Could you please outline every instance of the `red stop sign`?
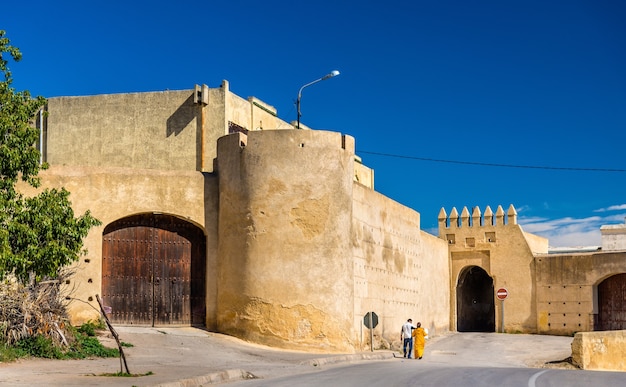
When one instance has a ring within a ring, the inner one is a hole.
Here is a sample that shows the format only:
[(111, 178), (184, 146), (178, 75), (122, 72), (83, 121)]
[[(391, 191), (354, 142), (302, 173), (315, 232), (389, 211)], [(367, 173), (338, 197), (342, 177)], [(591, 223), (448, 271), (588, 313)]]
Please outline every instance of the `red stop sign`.
[(496, 293), (496, 295), (499, 300), (503, 300), (507, 298), (508, 294), (508, 290), (505, 288), (499, 288)]

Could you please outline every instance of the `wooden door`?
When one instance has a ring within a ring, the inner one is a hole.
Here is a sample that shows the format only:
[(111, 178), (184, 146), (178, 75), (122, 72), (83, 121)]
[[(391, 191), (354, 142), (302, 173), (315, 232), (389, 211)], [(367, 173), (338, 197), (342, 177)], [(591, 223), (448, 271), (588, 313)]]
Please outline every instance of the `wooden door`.
[(610, 276), (598, 285), (598, 300), (599, 312), (595, 324), (594, 330), (598, 331), (611, 330), (622, 330), (626, 329), (626, 273)]
[(201, 230), (188, 222), (170, 216), (158, 214), (142, 214), (118, 220), (106, 228), (103, 237), (103, 302), (112, 308), (110, 318), (115, 323), (127, 325), (203, 325), (205, 316), (205, 238)]

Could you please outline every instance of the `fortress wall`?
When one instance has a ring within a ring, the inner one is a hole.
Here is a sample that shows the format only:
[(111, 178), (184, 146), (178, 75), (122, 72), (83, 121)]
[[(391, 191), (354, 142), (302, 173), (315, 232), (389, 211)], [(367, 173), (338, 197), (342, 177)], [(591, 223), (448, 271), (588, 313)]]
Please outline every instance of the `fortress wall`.
[(47, 109), (49, 114), (46, 120), (44, 159), (52, 165), (85, 166), (102, 166), (147, 169), (176, 170), (196, 170), (199, 156), (199, 125), (200, 107), (193, 104), (193, 92), (189, 90), (175, 91), (99, 95), (95, 96), (57, 97), (49, 99)]
[(291, 125), (277, 117), (275, 108), (253, 97), (246, 100), (229, 91), (229, 82), (223, 81), (219, 88), (198, 87), (194, 90), (131, 93), (49, 98), (47, 107), (48, 115), (45, 122), (44, 160), (55, 165), (90, 166), (103, 166), (146, 169), (175, 170), (198, 170), (212, 172), (218, 138), (227, 134), (229, 121), (249, 130), (278, 129), (293, 129)]
[[(484, 217), (477, 206), (471, 212), (465, 207), (460, 215), (453, 209), (448, 217), (443, 208), (439, 218), (439, 236), (448, 242), (451, 262), (451, 280), (450, 284), (451, 304), (451, 324), (456, 327), (456, 288), (460, 274), (466, 267), (476, 265), (484, 269), (493, 280), (494, 292), (501, 287), (507, 288), (509, 294), (505, 302), (504, 331), (509, 332), (533, 333), (537, 330), (534, 281), (535, 277), (534, 259), (532, 247), (536, 249), (547, 248), (547, 239), (525, 233), (517, 223), (517, 214), (512, 204), (506, 214), (500, 205), (495, 214), (486, 206)], [(501, 331), (502, 311), (502, 302), (496, 299), (494, 294), (496, 331)], [(527, 238), (532, 238), (530, 245)]]
[(626, 272), (626, 261), (624, 252), (606, 253), (597, 253), (559, 254), (541, 255), (535, 258), (537, 274), (536, 289), (537, 287), (538, 333), (544, 334), (570, 335), (576, 332), (594, 330), (594, 314), (597, 314), (597, 286), (605, 279), (613, 275)]
[(447, 258), (447, 243), (420, 230), (420, 214), (378, 193), (359, 184), (354, 185), (353, 217), (354, 275), (355, 301), (354, 324), (361, 336), (358, 340), (363, 344), (362, 350), (369, 346), (369, 330), (363, 326), (363, 318), (367, 312), (373, 311), (379, 316), (379, 325), (374, 329), (375, 346), (399, 345), (399, 331), (401, 326), (408, 318), (412, 318), (415, 324), (419, 321), (434, 334), (449, 330), (449, 297), (448, 293), (449, 269)]
[[(207, 268), (215, 267), (217, 240), (216, 226), (217, 220), (217, 183), (216, 179), (198, 172), (164, 171), (112, 168), (72, 167), (54, 166), (40, 173), (42, 180), (42, 189), (64, 187), (71, 193), (69, 198), (76, 216), (82, 215), (86, 210), (90, 210), (93, 216), (102, 221), (102, 226), (92, 228), (83, 244), (89, 252), (75, 265), (76, 273), (68, 285), (72, 297), (77, 300), (70, 304), (70, 315), (73, 323), (78, 324), (99, 318), (98, 305), (94, 295), (101, 294), (102, 274), (102, 234), (106, 226), (111, 222), (130, 215), (149, 212), (159, 212), (176, 216), (188, 220), (204, 230), (207, 236)], [(207, 294), (207, 311), (214, 314), (215, 306), (215, 289)], [(36, 190), (22, 183), (18, 188), (27, 196), (35, 194)], [(209, 273), (208, 286), (214, 286), (215, 273)]]
[(354, 139), (334, 132), (300, 130), (252, 131), (248, 136), (238, 133), (218, 139), (219, 213), (218, 324), (219, 331), (256, 342), (280, 347), (332, 351), (349, 351), (354, 349), (352, 255), (350, 239), (354, 161)]
[(373, 190), (374, 188), (374, 170), (362, 164), (360, 158), (358, 158), (354, 164), (355, 168), (354, 177), (354, 181), (365, 187), (369, 188)]

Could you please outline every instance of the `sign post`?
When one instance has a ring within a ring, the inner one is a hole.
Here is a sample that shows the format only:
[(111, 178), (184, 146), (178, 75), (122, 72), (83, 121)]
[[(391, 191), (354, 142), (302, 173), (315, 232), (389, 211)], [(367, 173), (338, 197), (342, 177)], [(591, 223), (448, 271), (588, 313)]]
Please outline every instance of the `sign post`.
[(506, 288), (502, 287), (502, 288), (497, 289), (496, 296), (501, 302), (501, 333), (504, 333), (504, 301), (508, 296), (508, 291)]
[(371, 352), (373, 352), (373, 330), (378, 324), (378, 317), (376, 313), (374, 312), (367, 312), (365, 316), (364, 317), (364, 324), (370, 331), (370, 344)]

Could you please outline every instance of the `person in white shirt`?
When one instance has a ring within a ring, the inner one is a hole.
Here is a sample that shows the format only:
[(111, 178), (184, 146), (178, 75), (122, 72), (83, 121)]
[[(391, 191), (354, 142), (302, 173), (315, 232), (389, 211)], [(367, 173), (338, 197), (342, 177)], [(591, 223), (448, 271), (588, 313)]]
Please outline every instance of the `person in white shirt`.
[(410, 317), (402, 327), (401, 332), (401, 341), (403, 341), (403, 347), (404, 357), (410, 359), (413, 349), (412, 330), (418, 328), (412, 324), (412, 320)]

